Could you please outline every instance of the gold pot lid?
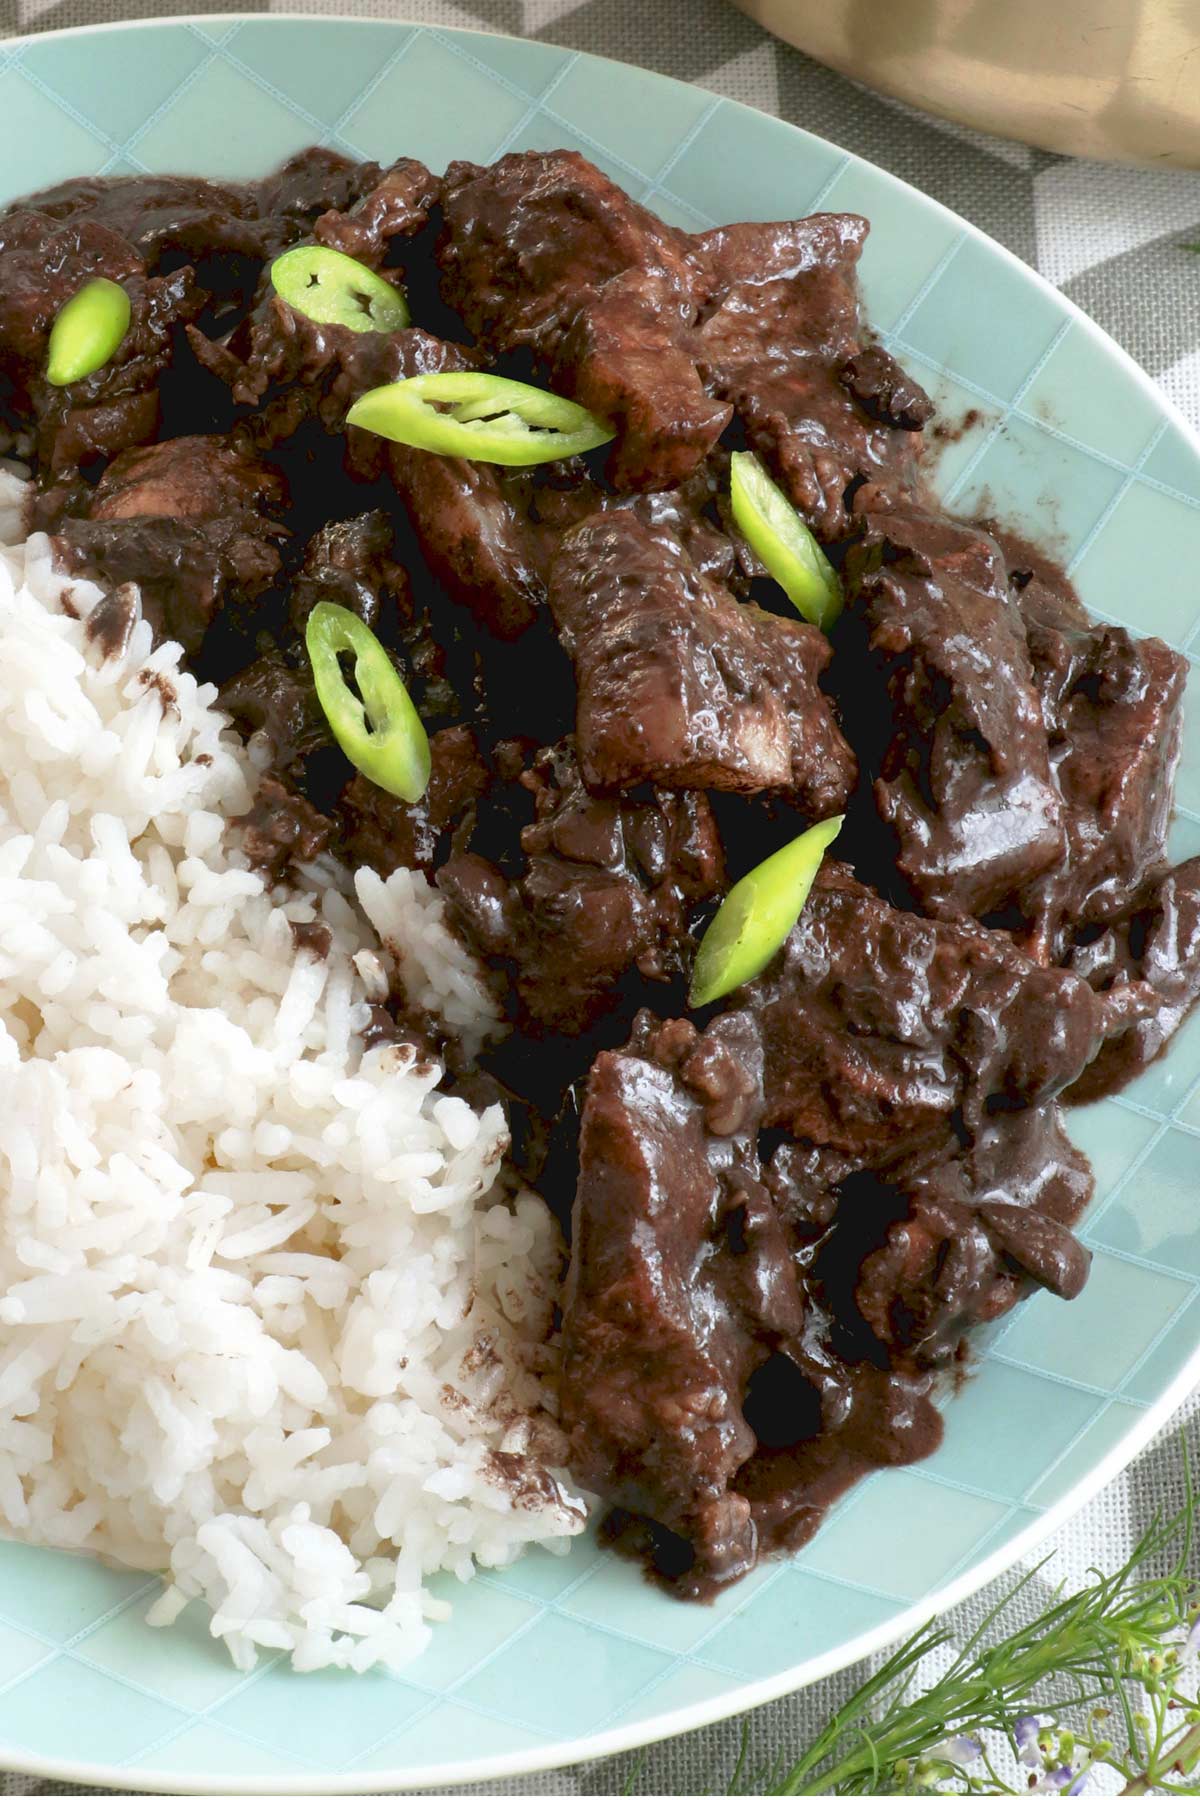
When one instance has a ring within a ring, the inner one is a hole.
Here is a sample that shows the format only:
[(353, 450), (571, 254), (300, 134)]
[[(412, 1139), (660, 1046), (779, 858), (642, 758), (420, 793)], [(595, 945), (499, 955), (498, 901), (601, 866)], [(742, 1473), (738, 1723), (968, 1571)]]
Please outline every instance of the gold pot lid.
[(1154, 167), (1200, 167), (1200, 0), (892, 0), (736, 0), (743, 10), (772, 32), (852, 78), (943, 117), (1069, 155), (1118, 160)]

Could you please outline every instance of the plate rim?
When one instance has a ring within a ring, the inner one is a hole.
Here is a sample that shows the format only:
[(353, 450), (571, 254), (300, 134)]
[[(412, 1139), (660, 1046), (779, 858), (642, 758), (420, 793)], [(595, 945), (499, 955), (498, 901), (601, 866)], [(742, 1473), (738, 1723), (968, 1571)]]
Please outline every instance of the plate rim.
[[(420, 1791), (544, 1772), (635, 1750), (704, 1727), (795, 1693), (905, 1639), (930, 1618), (953, 1608), (1013, 1568), (1082, 1509), (1142, 1451), (1200, 1383), (1200, 1335), (1189, 1356), (1162, 1392), (1135, 1415), (1124, 1434), (1053, 1503), (1001, 1546), (886, 1621), (773, 1675), (733, 1686), (687, 1706), (556, 1744), (428, 1765), (322, 1775), (183, 1777), (175, 1771), (45, 1757), (0, 1746), (4, 1773), (123, 1791), (191, 1795), (347, 1795), (386, 1793), (418, 1782)], [(721, 105), (768, 120), (819, 145), (835, 150), (947, 219), (1050, 296), (1068, 319), (1104, 351), (1153, 399), (1160, 417), (1176, 426), (1200, 461), (1200, 432), (1136, 359), (1083, 309), (1032, 266), (963, 215), (867, 157), (762, 108), (714, 92)], [(44, 42), (137, 30), (276, 22), (446, 32), (522, 45), (531, 41), (513, 34), (418, 19), (286, 10), (266, 12), (195, 12), (156, 18), (139, 17), (0, 37), (0, 54)], [(577, 60), (646, 75), (674, 87), (702, 87), (639, 64), (578, 50)]]

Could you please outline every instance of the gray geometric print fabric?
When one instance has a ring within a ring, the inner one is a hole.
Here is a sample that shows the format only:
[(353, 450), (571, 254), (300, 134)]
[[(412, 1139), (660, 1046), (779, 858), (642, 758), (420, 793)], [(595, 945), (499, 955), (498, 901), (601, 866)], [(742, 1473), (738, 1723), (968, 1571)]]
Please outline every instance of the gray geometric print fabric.
[[(1200, 240), (1200, 174), (1131, 170), (1056, 157), (938, 121), (851, 83), (776, 41), (722, 0), (398, 0), (285, 0), (276, 10), (379, 17), (498, 30), (615, 58), (687, 80), (805, 126), (900, 176), (964, 215), (1047, 276), (1126, 347), (1200, 428), (1200, 260), (1184, 247)], [(691, 1794), (722, 1791), (738, 1755), (739, 1725), (732, 1721), (626, 1758), (459, 1792), (544, 1795)], [(1092, 1563), (1114, 1568), (1152, 1512), (1182, 1498), (1177, 1425), (1052, 1542), (1054, 1561), (1023, 1598), (1027, 1617), (1051, 1579), (1082, 1580)], [(247, 0), (147, 0), (141, 7), (117, 0), (0, 0), (0, 36), (146, 16), (261, 10)], [(751, 1759), (765, 1761), (802, 1747), (860, 1676), (853, 1671), (760, 1710), (751, 1721)], [(0, 1794), (65, 1794), (65, 1787), (0, 1775)], [(950, 1623), (965, 1636), (999, 1590), (991, 1590), (959, 1610)], [(1180, 1417), (1200, 1418), (1200, 1394)]]

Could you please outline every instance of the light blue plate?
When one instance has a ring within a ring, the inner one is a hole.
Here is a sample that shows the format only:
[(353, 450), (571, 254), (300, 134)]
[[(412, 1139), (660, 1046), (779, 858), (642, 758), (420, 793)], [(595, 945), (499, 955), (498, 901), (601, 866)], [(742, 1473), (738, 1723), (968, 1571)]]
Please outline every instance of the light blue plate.
[[(456, 1592), (454, 1618), (407, 1677), (291, 1674), (281, 1663), (238, 1675), (194, 1613), (166, 1634), (141, 1622), (151, 1584), (67, 1557), (0, 1543), (0, 1767), (126, 1788), (327, 1793), (489, 1779), (632, 1746), (758, 1704), (893, 1640), (1001, 1571), (1104, 1483), (1148, 1438), (1197, 1377), (1200, 1339), (1200, 1018), (1127, 1096), (1074, 1116), (1075, 1135), (1095, 1161), (1099, 1193), (1084, 1235), (1096, 1255), (1090, 1285), (1071, 1306), (1038, 1296), (993, 1335), (976, 1377), (950, 1406), (946, 1444), (930, 1462), (863, 1483), (799, 1557), (763, 1569), (711, 1608), (682, 1606), (649, 1589), (631, 1567), (581, 1542), (565, 1560), (540, 1553)], [(56, 34), (0, 44), (1, 202), (68, 175), (153, 170), (250, 177), (313, 141), (384, 161), (409, 152), (440, 169), (451, 155), (485, 161), (510, 148), (578, 147), (636, 196), (684, 227), (845, 207), (874, 221), (862, 271), (870, 318), (953, 417), (979, 416), (941, 456), (946, 498), (1030, 520), (1069, 564), (1091, 609), (1189, 651), (1200, 648), (1200, 600), (1193, 579), (1200, 547), (1200, 459), (1194, 439), (1144, 375), (1064, 298), (950, 212), (831, 144), (696, 88), (538, 43), (371, 21), (226, 16)], [(1174, 828), (1178, 855), (1200, 851), (1200, 706), (1193, 700)]]

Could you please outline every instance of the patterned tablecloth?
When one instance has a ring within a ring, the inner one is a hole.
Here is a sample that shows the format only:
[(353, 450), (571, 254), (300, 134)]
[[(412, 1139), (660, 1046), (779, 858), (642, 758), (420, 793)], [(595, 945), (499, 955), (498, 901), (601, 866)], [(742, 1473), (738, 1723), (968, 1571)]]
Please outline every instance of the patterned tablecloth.
[[(611, 56), (688, 80), (803, 125), (896, 173), (960, 212), (1041, 271), (1127, 347), (1196, 425), (1200, 427), (1200, 265), (1179, 248), (1200, 239), (1200, 174), (1140, 171), (1067, 159), (929, 119), (906, 106), (869, 93), (775, 41), (721, 0), (426, 0), (285, 0), (278, 10), (411, 18), (426, 23), (483, 27)], [(1053, 1541), (1054, 1565), (1027, 1590), (1026, 1610), (1036, 1607), (1051, 1578), (1081, 1579), (1093, 1561), (1112, 1568), (1158, 1506), (1175, 1506), (1183, 1496), (1177, 1432), (1171, 1431)], [(653, 1748), (640, 1760), (628, 1757), (464, 1792), (551, 1794), (688, 1794), (723, 1791), (736, 1759), (740, 1727), (733, 1721)], [(139, 16), (259, 10), (249, 0), (57, 0), (0, 0), (0, 36)], [(752, 1722), (752, 1755), (767, 1759), (802, 1745), (856, 1678), (852, 1672), (758, 1711)], [(0, 1774), (0, 1794), (62, 1793), (66, 1789)], [(985, 1594), (962, 1609), (952, 1622), (965, 1633), (994, 1595)], [(1200, 1415), (1200, 1394), (1184, 1412)]]

